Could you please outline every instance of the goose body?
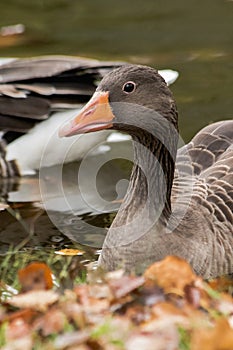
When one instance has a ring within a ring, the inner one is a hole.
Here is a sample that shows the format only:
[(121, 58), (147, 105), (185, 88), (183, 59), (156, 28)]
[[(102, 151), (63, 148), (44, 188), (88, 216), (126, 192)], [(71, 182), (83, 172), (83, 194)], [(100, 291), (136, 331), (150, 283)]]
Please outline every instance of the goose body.
[[(121, 65), (121, 62), (101, 62), (96, 60), (79, 58), (67, 56), (46, 56), (27, 59), (14, 59), (4, 60), (0, 66), (0, 129), (4, 132), (3, 137), (8, 143), (6, 155), (2, 156), (7, 162), (1, 161), (2, 175), (8, 177), (14, 174), (14, 168), (9, 167), (15, 159), (21, 174), (29, 174), (42, 166), (49, 166), (81, 159), (88, 151), (104, 141), (109, 135), (111, 131), (101, 132), (80, 137), (77, 145), (72, 138), (62, 141), (57, 137), (59, 127), (68, 119), (77, 114), (81, 104), (87, 101), (93, 93), (99, 80), (109, 71)], [(178, 73), (170, 70), (161, 71), (168, 83), (172, 83), (177, 77)]]
[(104, 267), (110, 270), (123, 266), (127, 271), (134, 270), (139, 273), (149, 264), (168, 255), (176, 255), (189, 261), (195, 271), (206, 278), (233, 273), (233, 124), (232, 120), (217, 122), (202, 129), (188, 144), (177, 151), (178, 135), (178, 115), (173, 96), (161, 76), (152, 68), (143, 66), (127, 65), (106, 74), (92, 98), (77, 116), (60, 130), (60, 136), (69, 136), (81, 133), (87, 133), (104, 129), (109, 130), (114, 129), (129, 133), (132, 137), (134, 152), (134, 165), (127, 193), (121, 206), (109, 230), (105, 240), (99, 262)]

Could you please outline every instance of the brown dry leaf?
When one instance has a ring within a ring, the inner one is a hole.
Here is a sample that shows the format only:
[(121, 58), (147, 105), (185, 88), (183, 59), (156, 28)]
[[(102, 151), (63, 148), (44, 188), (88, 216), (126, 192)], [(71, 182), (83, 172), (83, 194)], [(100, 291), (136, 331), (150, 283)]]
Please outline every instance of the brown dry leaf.
[(26, 336), (30, 334), (30, 327), (28, 323), (22, 318), (17, 318), (8, 324), (5, 335), (7, 341), (8, 341)]
[(157, 304), (152, 307), (152, 312), (155, 317), (156, 318), (151, 321), (151, 320), (144, 324), (145, 329), (150, 329), (153, 322), (152, 321), (156, 320), (156, 319), (163, 322), (164, 319), (170, 322), (182, 324), (187, 323), (187, 316), (185, 312), (181, 309), (168, 302), (162, 302)]
[(138, 325), (146, 321), (151, 318), (150, 311), (151, 310), (146, 309), (141, 305), (133, 305), (132, 307), (128, 307), (125, 314), (124, 314), (126, 318), (130, 320), (136, 325)]
[(194, 330), (191, 341), (191, 346), (190, 350), (198, 350), (202, 349), (207, 350), (233, 350), (233, 330), (230, 326), (228, 320), (222, 318), (217, 321), (215, 327), (206, 329), (200, 328)]
[(101, 318), (102, 318), (104, 314), (108, 312), (110, 307), (110, 302), (106, 299), (102, 299), (90, 298), (89, 300), (89, 304), (84, 306), (84, 311), (87, 319), (92, 323), (94, 322), (94, 317), (96, 317), (96, 319)]
[[(132, 330), (132, 325), (130, 321), (124, 317), (116, 315), (114, 317), (108, 316), (106, 318), (102, 318), (92, 329), (92, 342), (97, 342), (92, 344), (89, 341), (88, 344), (92, 345), (94, 349), (103, 350), (101, 349), (108, 350), (121, 350), (126, 349), (124, 345), (128, 337)], [(100, 345), (97, 348), (96, 345)]]
[(44, 263), (36, 262), (32, 262), (24, 268), (19, 270), (18, 273), (18, 277), (22, 287), (22, 292), (26, 292), (32, 290), (44, 290), (51, 289), (53, 286), (52, 273), (49, 267)]
[[(174, 325), (170, 324), (169, 328), (162, 328), (158, 329), (152, 333), (148, 332), (136, 332), (131, 335), (126, 342), (125, 350), (130, 350), (168, 350), (177, 350), (179, 347), (179, 337), (177, 329)], [(201, 350), (202, 348), (198, 349)]]
[(233, 298), (229, 295), (225, 294), (221, 294), (221, 298), (220, 298), (215, 302), (215, 306), (217, 310), (226, 316), (227, 315), (233, 315)]
[(79, 329), (83, 329), (86, 325), (86, 321), (84, 312), (83, 307), (83, 306), (77, 303), (71, 301), (67, 301), (63, 303), (62, 304), (61, 306), (67, 318), (75, 324)]
[(110, 300), (114, 297), (113, 296), (111, 290), (109, 286), (105, 284), (100, 284), (98, 285), (96, 284), (89, 287), (89, 295), (92, 297), (98, 298), (99, 299), (106, 298)]
[(90, 345), (84, 344), (80, 344), (80, 345), (69, 346), (69, 347), (65, 349), (67, 350), (92, 350), (94, 349), (89, 346)]
[(157, 284), (164, 289), (166, 293), (170, 293), (175, 292), (179, 294), (183, 295), (183, 290), (186, 285), (191, 284), (198, 278), (193, 271), (189, 264), (184, 260), (178, 257), (174, 256), (167, 256), (164, 260), (157, 262), (152, 265), (144, 272), (144, 277), (149, 280), (153, 280)]
[(47, 310), (48, 306), (49, 306), (55, 303), (59, 298), (59, 294), (51, 290), (47, 290), (49, 291), (30, 291), (26, 293), (20, 294), (12, 297), (7, 303), (16, 307), (21, 308), (31, 308), (31, 309), (43, 312)]
[(55, 341), (54, 345), (55, 349), (57, 349), (59, 350), (67, 348), (71, 346), (76, 346), (85, 342), (89, 339), (90, 334), (89, 331), (85, 330), (86, 331), (79, 331), (67, 333), (63, 335), (58, 336)]
[(85, 315), (85, 320), (87, 320), (91, 322), (89, 323), (97, 322), (97, 319), (102, 317), (109, 309), (110, 305), (110, 299), (104, 298), (99, 298), (91, 296), (90, 295), (90, 290), (91, 290), (93, 286), (84, 285), (80, 285), (75, 287), (74, 290), (82, 307), (82, 309)]
[(83, 285), (78, 285), (74, 287), (74, 291), (78, 298), (78, 299), (82, 305), (88, 305), (89, 303), (89, 286), (87, 285), (81, 284)]
[(187, 302), (195, 308), (198, 308), (200, 306), (201, 302), (201, 293), (200, 289), (194, 286), (189, 284), (184, 287), (184, 291), (185, 295), (184, 296)]
[(111, 280), (109, 281), (109, 285), (113, 294), (117, 299), (125, 296), (134, 290), (138, 288), (144, 284), (145, 280), (143, 276), (137, 277), (133, 276), (129, 276), (125, 275), (115, 280)]
[(34, 326), (34, 330), (39, 331), (40, 331), (43, 336), (47, 336), (52, 334), (61, 332), (64, 328), (67, 323), (67, 320), (65, 315), (61, 310), (57, 309), (52, 309), (54, 310), (48, 310), (45, 315), (35, 321)]
[(36, 316), (37, 314), (38, 313), (30, 309), (24, 309), (22, 310), (17, 310), (17, 311), (6, 314), (5, 314), (1, 317), (0, 318), (0, 322), (9, 322), (13, 321), (17, 319), (23, 319), (25, 322), (30, 323)]
[(147, 281), (146, 285), (144, 286), (140, 292), (140, 300), (144, 305), (151, 306), (159, 302), (164, 301), (165, 301), (165, 295), (163, 289), (159, 287), (153, 283)]
[(8, 342), (5, 346), (1, 347), (1, 350), (32, 350), (33, 348), (33, 340), (32, 335), (27, 335), (27, 336)]
[(219, 291), (220, 292), (227, 291), (231, 288), (233, 287), (233, 279), (225, 276), (220, 276), (222, 277), (219, 277), (210, 281), (209, 282), (209, 286), (215, 290)]

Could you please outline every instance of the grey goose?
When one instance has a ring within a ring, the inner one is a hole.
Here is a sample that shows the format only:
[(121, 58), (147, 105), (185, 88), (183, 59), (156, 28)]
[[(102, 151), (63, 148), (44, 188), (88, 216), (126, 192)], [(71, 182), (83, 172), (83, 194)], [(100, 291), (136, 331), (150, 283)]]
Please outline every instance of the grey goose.
[(77, 134), (113, 129), (128, 133), (132, 136), (134, 152), (134, 164), (128, 189), (122, 204), (107, 234), (99, 261), (100, 265), (109, 270), (122, 267), (127, 271), (141, 272), (151, 263), (161, 259), (168, 255), (175, 255), (189, 261), (196, 273), (206, 278), (233, 273), (233, 120), (221, 121), (205, 127), (186, 145), (177, 150), (178, 136), (178, 114), (173, 95), (162, 77), (151, 67), (136, 65), (125, 65), (107, 74), (102, 80), (92, 98), (76, 117), (72, 119), (60, 129), (60, 136), (69, 136)]

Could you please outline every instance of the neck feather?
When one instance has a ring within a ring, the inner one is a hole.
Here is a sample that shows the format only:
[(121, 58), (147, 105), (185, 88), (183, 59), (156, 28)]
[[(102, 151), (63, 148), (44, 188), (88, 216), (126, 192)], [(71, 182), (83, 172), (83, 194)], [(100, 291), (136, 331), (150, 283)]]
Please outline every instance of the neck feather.
[(132, 136), (133, 140), (134, 156), (134, 164), (127, 193), (117, 216), (114, 226), (129, 224), (138, 214), (138, 210), (144, 207), (143, 219), (148, 220), (144, 215), (148, 215), (150, 220), (154, 223), (158, 220), (165, 225), (171, 214), (171, 194), (174, 172), (178, 138), (178, 132), (176, 127), (170, 123), (160, 123), (157, 127), (155, 132), (150, 132), (139, 129), (135, 130)]
[[(134, 165), (126, 198), (129, 208), (129, 210), (134, 212), (137, 208), (147, 202), (150, 214), (159, 218), (164, 224), (169, 218), (171, 214), (171, 192), (174, 174), (175, 158), (175, 154), (170, 153), (166, 146), (159, 140), (150, 134), (142, 133), (144, 134), (138, 135), (133, 137), (134, 157)], [(176, 154), (176, 144), (175, 147), (175, 152), (174, 151), (174, 147), (169, 146)]]

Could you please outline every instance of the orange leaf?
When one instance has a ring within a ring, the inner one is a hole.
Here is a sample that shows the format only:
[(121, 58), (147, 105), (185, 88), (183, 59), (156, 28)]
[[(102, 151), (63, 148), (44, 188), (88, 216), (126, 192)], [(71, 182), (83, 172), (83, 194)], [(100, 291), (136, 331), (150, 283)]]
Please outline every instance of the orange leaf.
[(28, 265), (24, 268), (18, 271), (18, 277), (22, 287), (22, 292), (24, 292), (32, 290), (45, 290), (53, 288), (52, 273), (49, 267), (44, 263), (37, 262), (33, 262)]
[(183, 290), (185, 285), (193, 283), (197, 278), (189, 264), (184, 260), (178, 257), (174, 256), (167, 256), (164, 260), (157, 262), (152, 265), (145, 271), (144, 276), (146, 279), (151, 280), (157, 283), (160, 287), (164, 288), (165, 292), (167, 293), (175, 291), (180, 292), (183, 294)]
[(228, 321), (222, 318), (218, 320), (216, 325), (212, 328), (200, 329), (200, 328), (195, 330), (191, 341), (191, 350), (198, 350), (202, 349), (209, 350), (233, 350), (233, 330), (230, 326)]
[(22, 319), (25, 321), (23, 322), (31, 323), (34, 318), (36, 317), (37, 313), (34, 311), (30, 309), (22, 309), (24, 310), (19, 310), (6, 314), (0, 319), (2, 323), (3, 322), (11, 322), (18, 319)]

